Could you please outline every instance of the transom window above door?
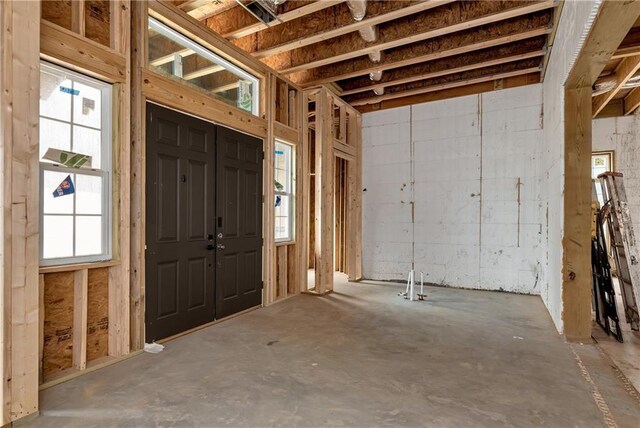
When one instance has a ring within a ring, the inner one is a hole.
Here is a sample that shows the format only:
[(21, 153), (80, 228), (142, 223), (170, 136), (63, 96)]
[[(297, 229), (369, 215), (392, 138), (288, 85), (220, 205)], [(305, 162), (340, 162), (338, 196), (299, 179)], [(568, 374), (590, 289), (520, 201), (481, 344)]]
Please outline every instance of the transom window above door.
[(259, 115), (259, 79), (241, 68), (235, 65), (152, 17), (149, 18), (148, 53), (149, 65), (156, 71), (176, 77), (189, 84), (203, 89), (215, 97), (226, 103), (255, 115)]

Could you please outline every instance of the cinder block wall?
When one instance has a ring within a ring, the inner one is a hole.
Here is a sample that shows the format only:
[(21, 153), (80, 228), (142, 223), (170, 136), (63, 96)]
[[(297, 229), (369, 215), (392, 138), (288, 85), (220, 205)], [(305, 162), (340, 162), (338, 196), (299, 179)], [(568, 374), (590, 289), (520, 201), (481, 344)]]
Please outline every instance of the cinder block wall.
[(545, 251), (546, 229), (545, 206), (541, 203), (539, 151), (543, 150), (542, 139), (542, 85), (524, 87), (365, 114), (363, 118), (363, 168), (365, 190), (363, 197), (363, 268), (366, 279), (404, 280), (413, 263), (417, 272), (424, 271), (428, 282), (458, 287), (488, 289), (539, 294)]

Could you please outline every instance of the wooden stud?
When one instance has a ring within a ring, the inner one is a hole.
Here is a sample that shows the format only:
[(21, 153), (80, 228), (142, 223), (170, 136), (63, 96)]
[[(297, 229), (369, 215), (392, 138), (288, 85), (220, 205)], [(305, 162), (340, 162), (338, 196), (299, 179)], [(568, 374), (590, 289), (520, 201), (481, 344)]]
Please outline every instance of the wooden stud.
[[(145, 295), (144, 290), (145, 266), (146, 172), (145, 166), (146, 148), (146, 108), (145, 99), (142, 93), (143, 79), (143, 70), (146, 66), (147, 38), (147, 31), (132, 31), (131, 77), (131, 117), (130, 121), (131, 131), (131, 203), (130, 230), (131, 234), (130, 247), (131, 260), (130, 277), (130, 350), (135, 351), (143, 349), (145, 341), (144, 331), (145, 325)], [(132, 28), (147, 29), (147, 0), (132, 1)]]
[(44, 274), (39, 274), (39, 340), (38, 338), (39, 346), (39, 383), (44, 383), (44, 369), (43, 365), (44, 353), (44, 337), (45, 315), (45, 305), (44, 301), (45, 285), (45, 278)]
[(38, 411), (39, 354), (39, 306), (40, 284), (38, 271), (39, 259), (39, 160), (40, 32), (40, 2), (20, 1), (3, 1), (0, 5), (0, 119), (0, 144), (3, 162), (3, 235), (2, 267), (3, 299), (2, 360), (3, 374), (1, 420), (3, 425), (34, 413)]
[(281, 245), (277, 247), (277, 295), (279, 299), (282, 298), (287, 297), (288, 289), (288, 245)]
[(275, 198), (274, 179), (274, 162), (275, 140), (274, 132), (275, 114), (276, 77), (269, 73), (267, 76), (265, 90), (265, 102), (267, 129), (267, 133), (264, 140), (264, 163), (263, 174), (264, 185), (263, 192), (264, 196), (263, 213), (263, 261), (264, 259), (263, 274), (264, 285), (263, 294), (263, 301), (265, 305), (271, 304), (277, 300), (276, 256), (275, 241), (274, 237), (275, 233), (275, 211), (274, 202)]
[(71, 30), (76, 33), (82, 37), (85, 37), (85, 0), (75, 0), (71, 2)]
[(73, 366), (79, 370), (85, 370), (87, 361), (87, 331), (88, 325), (87, 321), (88, 307), (88, 269), (84, 269), (74, 272), (74, 300), (73, 335)]

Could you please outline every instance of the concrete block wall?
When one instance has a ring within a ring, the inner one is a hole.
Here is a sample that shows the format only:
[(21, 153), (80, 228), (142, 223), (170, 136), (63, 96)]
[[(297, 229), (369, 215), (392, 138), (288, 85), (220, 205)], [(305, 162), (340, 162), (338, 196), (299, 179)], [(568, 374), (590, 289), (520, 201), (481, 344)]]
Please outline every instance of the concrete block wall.
[(592, 122), (592, 135), (593, 151), (614, 151), (614, 169), (624, 175), (624, 184), (633, 225), (636, 236), (640, 236), (640, 115), (597, 119)]
[(363, 198), (363, 265), (365, 278), (388, 280), (404, 280), (413, 263), (417, 271), (424, 271), (428, 282), (467, 288), (497, 289), (525, 293), (539, 293), (545, 227), (544, 213), (540, 199), (540, 183), (538, 159), (542, 134), (542, 85), (524, 87), (365, 114), (363, 120), (363, 178), (365, 190)]

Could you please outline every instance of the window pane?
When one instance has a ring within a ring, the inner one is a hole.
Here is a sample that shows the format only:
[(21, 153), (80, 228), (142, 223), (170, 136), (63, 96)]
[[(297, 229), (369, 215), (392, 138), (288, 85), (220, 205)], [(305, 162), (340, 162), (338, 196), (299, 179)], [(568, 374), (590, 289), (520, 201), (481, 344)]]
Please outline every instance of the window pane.
[(275, 190), (281, 192), (290, 192), (288, 180), (288, 175), (286, 171), (276, 169), (275, 172), (275, 181), (276, 179), (275, 187), (276, 185)]
[(82, 256), (100, 254), (102, 253), (102, 216), (78, 216), (76, 219), (76, 256)]
[(71, 93), (72, 85), (71, 81), (62, 76), (55, 74), (43, 69), (40, 75), (41, 79), (40, 96), (40, 115), (65, 121), (71, 121)]
[(171, 75), (180, 78), (188, 84), (203, 89), (215, 97), (231, 105), (252, 113), (257, 111), (257, 86), (257, 78), (229, 63), (205, 47), (201, 46), (170, 29), (157, 21), (150, 18), (148, 44), (149, 64), (158, 72)]
[(88, 86), (78, 82), (74, 82), (74, 89), (79, 92), (73, 98), (74, 107), (73, 108), (74, 123), (97, 128), (101, 128), (101, 92), (99, 89)]
[(92, 156), (91, 167), (97, 169), (102, 168), (101, 161), (101, 131), (91, 129), (80, 126), (73, 126), (73, 146), (72, 151), (78, 153)]
[(74, 195), (72, 194), (55, 197), (52, 194), (69, 174), (65, 172), (56, 172), (45, 170), (43, 173), (43, 187), (42, 191), (44, 214), (72, 214), (73, 212)]
[(73, 256), (73, 216), (54, 216), (44, 215), (42, 231), (43, 237), (43, 258), (54, 258), (69, 257)]
[(76, 174), (75, 186), (76, 190), (76, 214), (102, 214), (102, 177), (78, 174)]
[(67, 151), (71, 150), (71, 127), (69, 124), (42, 118), (40, 120), (40, 157), (41, 159), (49, 148), (54, 148)]

